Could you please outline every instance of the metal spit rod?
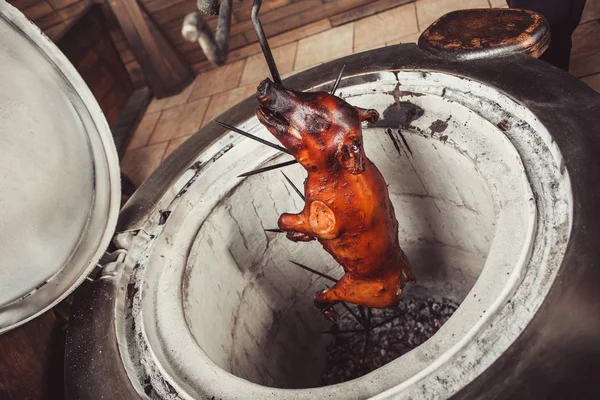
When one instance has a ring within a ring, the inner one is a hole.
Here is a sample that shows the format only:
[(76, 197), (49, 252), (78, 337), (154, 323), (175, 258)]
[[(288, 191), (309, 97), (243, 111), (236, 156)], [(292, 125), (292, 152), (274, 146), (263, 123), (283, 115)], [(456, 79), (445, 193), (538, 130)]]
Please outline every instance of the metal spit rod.
[(261, 23), (258, 15), (262, 4), (262, 0), (254, 0), (254, 2), (251, 13), (251, 18), (252, 24), (256, 34), (271, 74), (274, 82), (278, 84), (282, 83), (281, 79), (266, 37)]

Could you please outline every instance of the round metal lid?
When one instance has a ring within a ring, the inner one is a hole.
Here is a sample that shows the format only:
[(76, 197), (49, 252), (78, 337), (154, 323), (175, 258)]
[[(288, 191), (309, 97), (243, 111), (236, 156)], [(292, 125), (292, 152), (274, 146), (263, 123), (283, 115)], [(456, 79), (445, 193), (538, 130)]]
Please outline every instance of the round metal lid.
[(119, 208), (120, 186), (118, 158), (109, 127), (94, 97), (78, 73), (59, 49), (16, 9), (0, 0), (0, 329), (1, 333), (32, 319), (60, 301), (79, 285), (93, 268), (105, 250), (114, 232)]

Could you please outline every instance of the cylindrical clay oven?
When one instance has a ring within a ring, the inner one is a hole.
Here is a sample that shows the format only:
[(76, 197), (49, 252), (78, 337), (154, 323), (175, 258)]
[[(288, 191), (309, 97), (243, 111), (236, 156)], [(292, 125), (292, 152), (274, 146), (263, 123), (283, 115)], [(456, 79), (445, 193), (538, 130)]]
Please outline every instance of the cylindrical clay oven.
[[(363, 126), (365, 152), (384, 175), (399, 224), (399, 239), (411, 262), (418, 282), (406, 286), (401, 307), (374, 315), (373, 324), (383, 323), (369, 338), (367, 352), (379, 351), (382, 366), (329, 385), (325, 378), (331, 371), (336, 346), (351, 352), (363, 343), (365, 332), (341, 333), (313, 306), (312, 297), (332, 282), (294, 264), (299, 263), (337, 279), (344, 273), (318, 243), (295, 243), (272, 231), (281, 212), (297, 212), (304, 206), (293, 185), (301, 188), (306, 173), (297, 164), (239, 179), (244, 172), (290, 160), (290, 156), (212, 124), (201, 130), (171, 155), (137, 191), (120, 214), (113, 240), (101, 261), (101, 272), (78, 290), (66, 348), (66, 387), (69, 398), (237, 399), (496, 398), (544, 398), (551, 394), (596, 391), (591, 376), (600, 369), (599, 304), (600, 275), (596, 243), (600, 230), (595, 202), (600, 193), (595, 181), (598, 172), (600, 96), (569, 75), (518, 51), (454, 54), (437, 53), (423, 43), (377, 49), (318, 66), (286, 80), (285, 86), (299, 90), (329, 90), (343, 64), (346, 70), (336, 94), (354, 106), (377, 109), (382, 120)], [(274, 140), (255, 118), (256, 100), (251, 97), (220, 116), (220, 120), (266, 140)], [(14, 10), (2, 9), (2, 16), (27, 35), (34, 35)], [(412, 343), (393, 361), (380, 354), (391, 343)], [(347, 310), (336, 305), (341, 321), (353, 320)], [(437, 319), (435, 328), (425, 337), (426, 324)], [(75, 91), (88, 94), (78, 81)]]
[[(511, 299), (533, 263), (536, 274), (544, 258), (532, 261), (537, 234), (552, 238), (552, 249), (563, 248), (570, 231), (571, 200), (568, 194), (569, 181), (555, 164), (555, 173), (535, 175), (553, 188), (555, 199), (543, 221), (556, 221), (550, 226), (540, 226), (534, 199), (534, 186), (512, 141), (494, 125), (503, 121), (516, 138), (528, 139), (543, 132), (533, 116), (506, 97), (475, 82), (467, 82), (442, 72), (413, 71), (366, 73), (350, 87), (342, 87), (339, 92), (352, 104), (378, 109), (384, 116), (380, 127), (364, 128), (366, 152), (384, 174), (400, 226), (401, 243), (418, 274), (417, 284), (408, 286), (405, 296), (448, 298), (462, 306), (435, 336), (412, 352), (365, 377), (342, 385), (297, 392), (276, 392), (276, 398), (310, 398), (321, 392), (347, 399), (372, 395), (420, 372), (462, 340), (467, 340), (468, 331), (494, 314), (497, 303)], [(212, 146), (193, 174), (194, 183), (186, 187), (184, 195), (162, 211), (170, 213), (152, 250), (131, 284), (138, 288), (123, 328), (136, 347), (161, 343), (161, 347), (182, 349), (174, 354), (164, 353), (155, 360), (146, 350), (132, 354), (152, 366), (156, 361), (167, 364), (177, 372), (197, 379), (220, 369), (219, 389), (249, 393), (259, 389), (234, 377), (275, 388), (319, 388), (332, 335), (322, 334), (330, 325), (312, 305), (312, 296), (329, 282), (290, 263), (291, 259), (337, 278), (343, 271), (318, 243), (292, 243), (281, 234), (265, 232), (265, 228), (273, 227), (282, 212), (301, 210), (302, 202), (278, 170), (242, 179), (236, 178), (241, 172), (287, 160), (289, 156), (228, 134)], [(533, 162), (556, 163), (548, 149), (531, 142), (523, 143)], [(406, 114), (399, 112), (393, 96), (401, 81), (400, 107), (418, 107), (424, 114), (398, 129)], [(304, 180), (302, 168), (296, 165), (285, 170), (287, 177), (300, 184)], [(253, 119), (240, 126), (251, 133), (266, 137), (265, 130)], [(480, 93), (481, 98), (465, 95), (468, 91)], [(535, 302), (532, 297), (518, 302)], [(143, 341), (136, 333), (145, 334)], [(206, 384), (198, 382), (203, 391)]]
[[(156, 213), (133, 239), (147, 242), (128, 284), (131, 290), (123, 293), (123, 318), (116, 322), (124, 337), (121, 354), (149, 393), (165, 398), (181, 391), (195, 398), (321, 398), (360, 399), (396, 390), (425, 397), (449, 395), (465, 380), (480, 374), (515, 339), (546, 296), (572, 233), (573, 205), (569, 175), (564, 173), (563, 157), (537, 116), (502, 92), (479, 82), (440, 70), (411, 67), (396, 71), (367, 71), (341, 82), (340, 95), (352, 104), (377, 109), (384, 117), (377, 125), (364, 128), (365, 149), (386, 179), (399, 223), (401, 243), (413, 265), (418, 282), (407, 287), (405, 299), (428, 297), (451, 300), (461, 305), (434, 336), (407, 354), (358, 379), (336, 385), (321, 386), (332, 336), (324, 333), (330, 324), (312, 305), (312, 296), (329, 282), (290, 263), (294, 260), (337, 278), (342, 270), (317, 243), (292, 243), (280, 234), (267, 232), (283, 211), (295, 212), (302, 208), (302, 201), (278, 170), (241, 179), (239, 173), (287, 160), (289, 156), (229, 133), (212, 143), (170, 193), (167, 203), (159, 202)], [(251, 117), (235, 125), (257, 136), (268, 138), (267, 132)], [(284, 169), (290, 180), (300, 185), (305, 177), (299, 165)], [(420, 53), (415, 47), (402, 50), (414, 57)], [(414, 112), (398, 112), (410, 107)]]

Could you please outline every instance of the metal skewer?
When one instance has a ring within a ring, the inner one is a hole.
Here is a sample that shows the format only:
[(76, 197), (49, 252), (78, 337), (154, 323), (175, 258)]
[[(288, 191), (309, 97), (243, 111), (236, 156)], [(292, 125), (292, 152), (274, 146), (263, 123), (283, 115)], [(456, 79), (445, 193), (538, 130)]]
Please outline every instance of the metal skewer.
[(274, 144), (256, 136), (251, 134), (231, 125), (224, 123), (220, 121), (214, 120), (214, 122), (222, 127), (242, 135), (258, 142), (265, 145), (281, 151), (287, 154), (292, 154), (286, 149), (278, 145)]
[(335, 93), (341, 80), (345, 67), (345, 63), (342, 67), (330, 93), (330, 94), (335, 95)]
[(370, 338), (370, 336), (372, 327), (371, 326), (371, 308), (367, 308), (367, 318), (368, 318), (366, 322), (366, 333), (365, 340), (362, 353), (361, 364), (365, 364), (364, 363)]
[(309, 267), (297, 262), (290, 260), (289, 259), (290, 262), (303, 269), (307, 271), (315, 274), (329, 280), (334, 282), (337, 283), (336, 279), (324, 273), (315, 270)]
[(342, 306), (350, 313), (363, 328), (368, 329), (368, 327), (364, 321), (353, 311), (347, 303), (343, 302), (341, 302)]
[(366, 321), (367, 319), (367, 317), (363, 307), (361, 306), (357, 306), (358, 309), (360, 313), (363, 320)]
[(270, 166), (260, 168), (246, 172), (242, 174), (238, 175), (238, 177), (246, 177), (261, 173), (280, 168), (298, 163), (296, 160), (292, 160), (285, 162), (281, 163)]
[(300, 191), (287, 176), (286, 174), (281, 171), (281, 172), (287, 181), (293, 188), (296, 192), (301, 198), (304, 202), (305, 201), (305, 197)]

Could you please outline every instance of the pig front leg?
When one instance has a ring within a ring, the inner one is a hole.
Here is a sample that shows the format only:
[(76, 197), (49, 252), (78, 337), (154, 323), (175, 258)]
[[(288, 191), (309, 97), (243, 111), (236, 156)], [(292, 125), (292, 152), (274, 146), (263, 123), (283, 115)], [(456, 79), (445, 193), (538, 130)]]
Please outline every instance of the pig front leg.
[(341, 229), (333, 211), (324, 203), (318, 200), (312, 200), (309, 204), (300, 214), (282, 214), (279, 219), (278, 224), (279, 228), (287, 232), (287, 236), (290, 240), (297, 241), (309, 241), (315, 238), (328, 240), (337, 238), (340, 234)]
[(310, 230), (310, 226), (306, 223), (306, 219), (303, 212), (296, 214), (282, 214), (279, 219), (278, 224), (280, 229), (286, 232), (286, 238), (295, 242), (307, 242), (315, 239), (314, 233)]

